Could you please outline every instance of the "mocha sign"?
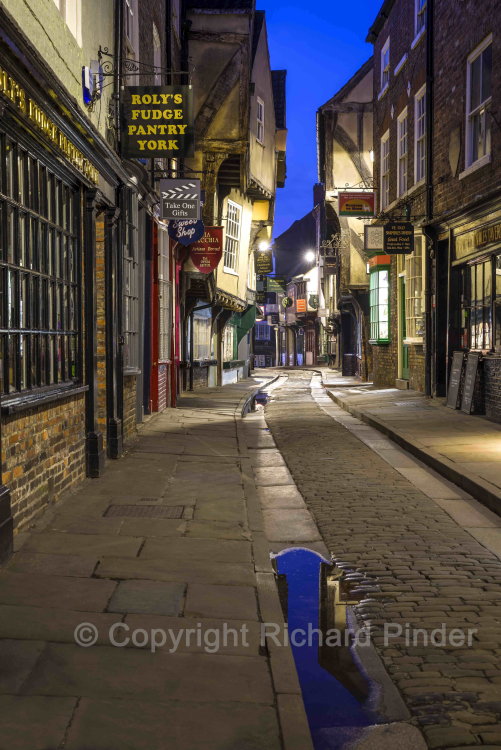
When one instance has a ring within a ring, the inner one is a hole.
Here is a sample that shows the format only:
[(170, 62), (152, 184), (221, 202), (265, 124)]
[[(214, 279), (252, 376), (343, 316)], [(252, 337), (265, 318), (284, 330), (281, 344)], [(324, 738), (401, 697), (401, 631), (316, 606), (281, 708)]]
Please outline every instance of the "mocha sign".
[(125, 89), (122, 110), (122, 155), (127, 158), (152, 158), (192, 156), (194, 148), (193, 105), (192, 90), (190, 86), (132, 86)]

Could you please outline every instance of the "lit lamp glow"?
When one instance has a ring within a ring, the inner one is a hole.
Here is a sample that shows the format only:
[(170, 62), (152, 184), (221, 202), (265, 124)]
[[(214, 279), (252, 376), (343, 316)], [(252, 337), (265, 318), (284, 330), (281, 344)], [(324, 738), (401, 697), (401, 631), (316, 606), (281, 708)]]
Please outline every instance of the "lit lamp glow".
[(270, 246), (268, 242), (263, 240), (259, 244), (259, 251), (264, 252), (268, 251), (270, 248)]
[(315, 261), (316, 255), (314, 251), (312, 250), (307, 250), (304, 256), (305, 261), (309, 263), (313, 263)]

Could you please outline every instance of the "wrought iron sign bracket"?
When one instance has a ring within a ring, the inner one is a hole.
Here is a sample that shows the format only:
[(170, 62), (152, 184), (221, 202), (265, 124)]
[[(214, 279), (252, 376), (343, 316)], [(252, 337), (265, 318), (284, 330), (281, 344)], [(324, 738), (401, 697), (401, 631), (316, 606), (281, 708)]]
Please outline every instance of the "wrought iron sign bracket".
[[(122, 73), (137, 76), (152, 76), (158, 74), (164, 74), (170, 76), (188, 76), (188, 85), (191, 85), (191, 81), (192, 71), (182, 71), (162, 67), (130, 58), (122, 58)], [(99, 64), (102, 69), (102, 73), (103, 77), (113, 77), (116, 72), (116, 56), (109, 52), (108, 48), (99, 46), (97, 55)], [(110, 58), (104, 60), (103, 57)]]

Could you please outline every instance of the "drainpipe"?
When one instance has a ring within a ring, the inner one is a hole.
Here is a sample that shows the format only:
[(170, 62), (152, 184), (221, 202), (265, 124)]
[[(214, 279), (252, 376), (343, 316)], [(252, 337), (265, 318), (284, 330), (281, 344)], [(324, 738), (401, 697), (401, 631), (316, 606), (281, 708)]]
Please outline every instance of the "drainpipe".
[[(428, 0), (427, 5), (426, 32), (426, 122), (426, 223), (431, 222), (433, 215), (433, 83), (434, 61), (433, 36), (433, 23), (434, 1)], [(425, 320), (425, 395), (432, 396), (432, 358), (433, 354), (432, 337), (432, 297), (431, 292), (433, 265), (432, 259), (436, 251), (436, 246), (434, 233), (429, 227), (425, 226), (426, 249)]]
[(114, 59), (113, 96), (115, 110), (116, 146), (117, 153), (120, 154), (120, 94), (123, 50), (123, 0), (115, 0), (115, 6), (114, 13), (115, 17), (114, 36)]

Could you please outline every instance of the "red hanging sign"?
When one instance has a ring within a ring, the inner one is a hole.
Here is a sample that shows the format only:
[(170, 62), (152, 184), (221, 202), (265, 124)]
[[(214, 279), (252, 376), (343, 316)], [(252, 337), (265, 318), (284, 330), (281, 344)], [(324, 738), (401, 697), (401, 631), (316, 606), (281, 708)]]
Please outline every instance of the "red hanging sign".
[(222, 257), (223, 249), (223, 227), (219, 226), (208, 226), (200, 240), (195, 242), (190, 245), (190, 258), (193, 263), (200, 272), (207, 274), (214, 270), (218, 265)]

